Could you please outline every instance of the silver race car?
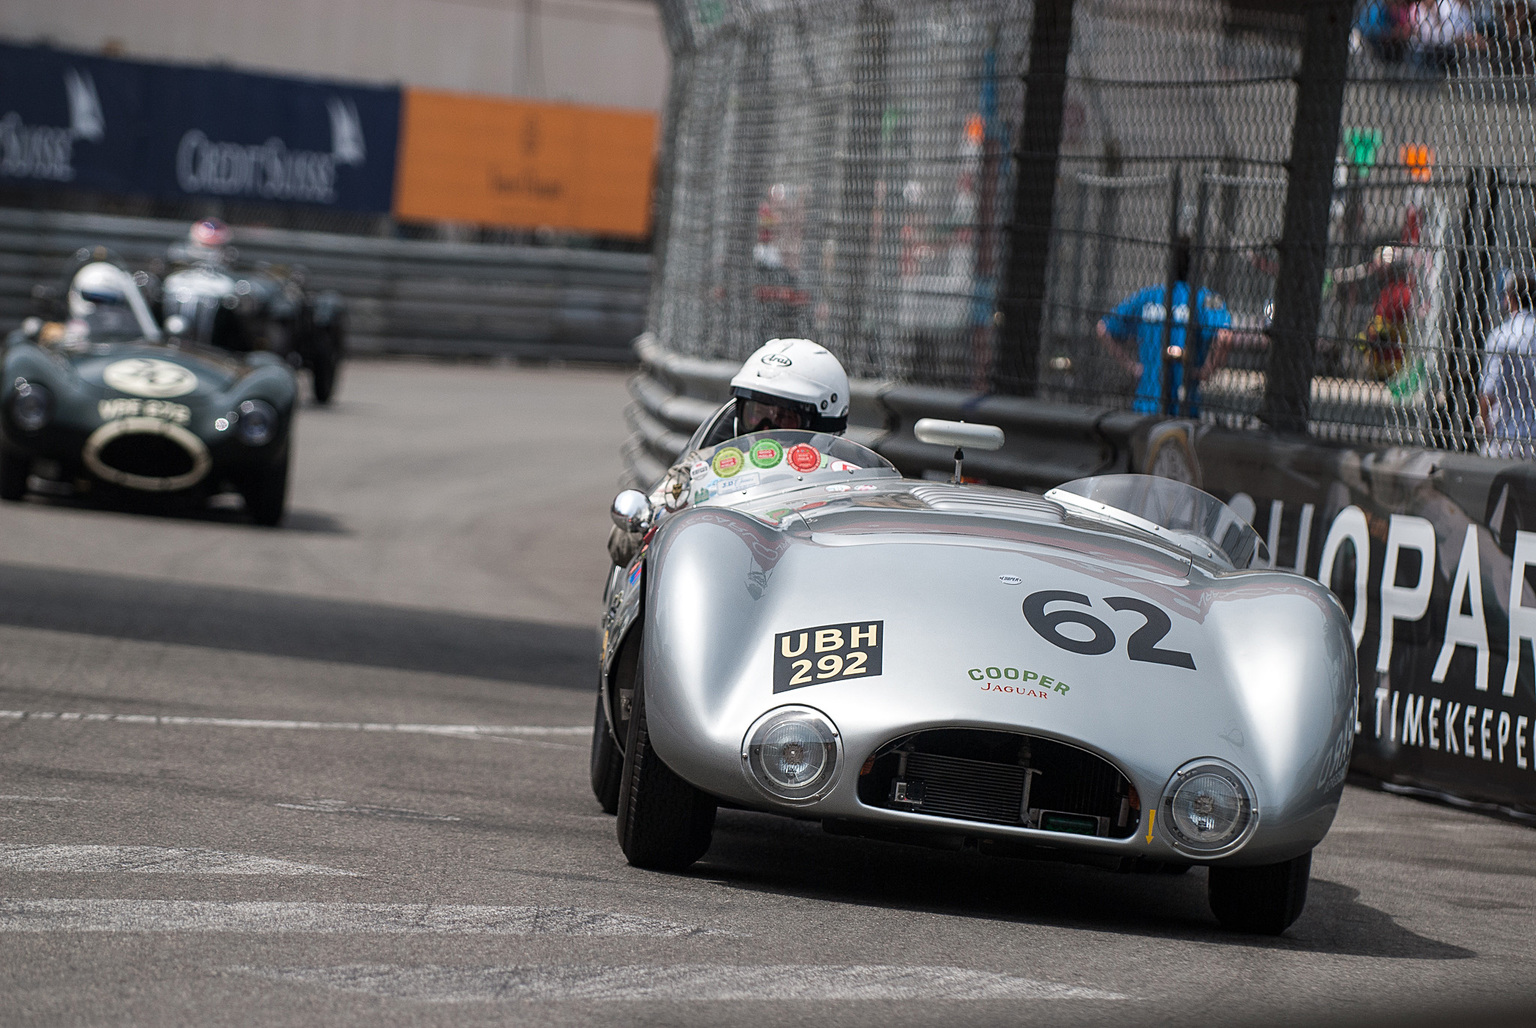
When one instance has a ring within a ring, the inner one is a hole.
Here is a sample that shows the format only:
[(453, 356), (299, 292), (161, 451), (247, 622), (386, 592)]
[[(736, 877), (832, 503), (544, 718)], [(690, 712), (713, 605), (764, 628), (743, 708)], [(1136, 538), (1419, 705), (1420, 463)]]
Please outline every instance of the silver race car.
[[(1208, 865), (1211, 911), (1232, 930), (1279, 934), (1297, 918), (1305, 901), (1312, 851), (1329, 829), (1339, 802), (1354, 732), (1356, 658), (1349, 620), (1331, 592), (1298, 574), (1270, 570), (1262, 541), (1237, 513), (1206, 493), (1172, 480), (1123, 474), (1078, 480), (1039, 495), (981, 486), (905, 479), (877, 453), (838, 436), (784, 430), (753, 434), (695, 451), (651, 499), (629, 490), (615, 499), (614, 522), (643, 540), (636, 557), (609, 577), (592, 758), (593, 792), (618, 821), (619, 842), (632, 865), (681, 870), (705, 854), (718, 805), (820, 820), (827, 831), (911, 842), (960, 841), (989, 853), (1090, 862), (1120, 870), (1174, 871)], [(919, 425), (919, 438), (951, 445), (986, 445), (987, 427), (944, 422)]]

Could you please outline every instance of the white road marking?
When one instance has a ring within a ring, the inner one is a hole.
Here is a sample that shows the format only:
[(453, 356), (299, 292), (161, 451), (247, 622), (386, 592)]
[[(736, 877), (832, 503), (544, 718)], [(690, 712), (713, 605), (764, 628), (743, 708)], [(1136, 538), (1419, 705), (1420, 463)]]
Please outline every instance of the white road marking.
[(198, 848), (174, 848), (149, 846), (0, 844), (0, 871), (16, 871), (36, 873), (148, 873), (202, 875), (356, 876), (355, 872), (322, 866)]
[(460, 818), (453, 815), (438, 815), (401, 808), (397, 808), (350, 804), (343, 800), (333, 799), (317, 799), (304, 803), (280, 803), (274, 804), (279, 808), (303, 811), (336, 814), (350, 814), (411, 820), (457, 822)]
[(43, 803), (79, 803), (84, 801), (66, 797), (18, 795), (0, 795), (0, 802)]
[(81, 932), (218, 932), (263, 934), (518, 935), (687, 937), (733, 933), (630, 915), (569, 908), (463, 905), (249, 901), (245, 902), (183, 901), (174, 900), (0, 899), (0, 933)]
[(684, 964), (663, 966), (537, 966), (474, 968), (427, 966), (358, 965), (326, 968), (285, 967), (273, 968), (241, 967), (237, 970), (284, 982), (323, 986), (391, 998), (437, 1003), (560, 1001), (681, 1001), (992, 1000), (1124, 1000), (1131, 997), (1110, 991), (993, 972), (946, 966), (832, 965), (737, 966)]
[(101, 713), (16, 711), (0, 710), (0, 720), (76, 723), (101, 723), (171, 727), (210, 727), (244, 729), (336, 731), (374, 733), (418, 734), (498, 741), (530, 741), (544, 737), (591, 736), (591, 726), (530, 726), (429, 724), (314, 721)]

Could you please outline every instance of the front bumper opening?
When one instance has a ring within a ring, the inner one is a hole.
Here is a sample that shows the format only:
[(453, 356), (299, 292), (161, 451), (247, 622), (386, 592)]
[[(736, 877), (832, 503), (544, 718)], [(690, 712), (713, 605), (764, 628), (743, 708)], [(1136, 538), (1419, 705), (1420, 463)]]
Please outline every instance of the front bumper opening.
[(1132, 784), (1112, 763), (1084, 749), (1054, 740), (1020, 733), (970, 729), (936, 729), (906, 735), (882, 746), (861, 767), (857, 797), (865, 806), (968, 821), (1098, 837), (1125, 838), (1135, 833), (1140, 823), (1140, 800)]

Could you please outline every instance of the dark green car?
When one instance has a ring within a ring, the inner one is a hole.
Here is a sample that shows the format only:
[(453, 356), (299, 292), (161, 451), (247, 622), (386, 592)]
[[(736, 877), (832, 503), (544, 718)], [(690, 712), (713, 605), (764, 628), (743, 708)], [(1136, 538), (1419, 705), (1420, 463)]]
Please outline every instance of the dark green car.
[(272, 353), (233, 353), (195, 344), (164, 342), (129, 274), (118, 265), (100, 260), (79, 271), (69, 287), (67, 320), (46, 322), (34, 317), (6, 338), (0, 358), (0, 500), (19, 501), (31, 489), (53, 493), (120, 493), (196, 502), (228, 490), (241, 494), (251, 517), (260, 525), (278, 525), (285, 511), (296, 379), (288, 365)]

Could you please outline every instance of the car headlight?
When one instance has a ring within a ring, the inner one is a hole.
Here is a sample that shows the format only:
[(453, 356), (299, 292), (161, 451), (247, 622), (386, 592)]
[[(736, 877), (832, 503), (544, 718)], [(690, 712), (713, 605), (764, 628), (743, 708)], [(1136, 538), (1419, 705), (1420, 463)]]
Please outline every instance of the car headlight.
[(245, 400), (238, 407), (239, 418), (236, 430), (237, 435), (241, 442), (253, 447), (265, 445), (275, 436), (278, 426), (278, 418), (275, 409), (263, 400)]
[(840, 762), (841, 742), (835, 726), (820, 712), (807, 707), (789, 706), (770, 711), (755, 722), (745, 736), (741, 755), (750, 777), (756, 785), (775, 798), (792, 802), (816, 799), (831, 788)]
[(18, 380), (11, 405), (11, 413), (13, 420), (20, 429), (27, 432), (34, 432), (44, 427), (51, 419), (53, 411), (53, 402), (50, 391), (41, 384)]
[(1257, 824), (1258, 814), (1251, 787), (1242, 774), (1230, 765), (1210, 757), (1185, 764), (1172, 776), (1164, 790), (1162, 808), (1165, 822), (1177, 847), (1196, 853), (1209, 854), (1234, 849), (1244, 841)]

